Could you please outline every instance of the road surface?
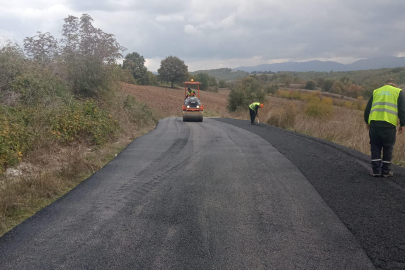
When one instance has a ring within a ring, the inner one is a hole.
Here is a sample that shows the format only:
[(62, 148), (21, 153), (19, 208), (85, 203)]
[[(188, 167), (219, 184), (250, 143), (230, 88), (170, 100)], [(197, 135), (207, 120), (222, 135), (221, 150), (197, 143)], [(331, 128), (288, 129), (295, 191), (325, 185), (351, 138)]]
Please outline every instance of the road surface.
[(156, 130), (135, 140), (110, 163), (63, 197), (0, 238), (0, 269), (376, 269), (401, 269), (405, 267), (404, 214), (404, 190), (401, 182), (368, 178), (364, 156), (342, 147), (268, 126), (252, 126), (246, 121), (226, 119), (204, 119), (204, 123), (183, 123), (180, 118), (167, 118), (160, 121)]

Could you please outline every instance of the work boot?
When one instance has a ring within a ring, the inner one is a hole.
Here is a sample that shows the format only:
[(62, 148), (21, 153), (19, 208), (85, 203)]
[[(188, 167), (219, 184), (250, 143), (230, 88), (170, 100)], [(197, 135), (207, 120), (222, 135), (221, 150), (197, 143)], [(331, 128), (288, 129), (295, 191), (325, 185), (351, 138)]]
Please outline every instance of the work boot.
[(369, 174), (372, 175), (374, 177), (380, 177), (381, 175), (381, 166), (382, 164), (381, 160), (375, 160), (371, 162), (372, 168), (372, 172)]
[(391, 177), (394, 175), (392, 171), (391, 170), (391, 162), (387, 161), (383, 161), (382, 166), (382, 177), (386, 178)]

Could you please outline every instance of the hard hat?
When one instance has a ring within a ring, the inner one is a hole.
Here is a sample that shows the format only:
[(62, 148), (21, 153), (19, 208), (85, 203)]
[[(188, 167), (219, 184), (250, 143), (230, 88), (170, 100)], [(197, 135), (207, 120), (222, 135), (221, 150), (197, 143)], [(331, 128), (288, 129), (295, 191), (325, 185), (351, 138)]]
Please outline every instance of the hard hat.
[(262, 104), (260, 104), (260, 106), (262, 109), (264, 105)]

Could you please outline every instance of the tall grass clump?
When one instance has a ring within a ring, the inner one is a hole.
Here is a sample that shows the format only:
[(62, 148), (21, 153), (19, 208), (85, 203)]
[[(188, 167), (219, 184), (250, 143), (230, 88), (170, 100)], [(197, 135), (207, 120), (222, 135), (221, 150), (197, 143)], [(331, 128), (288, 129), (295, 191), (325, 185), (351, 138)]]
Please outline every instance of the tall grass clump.
[(271, 125), (282, 128), (287, 129), (292, 129), (294, 128), (296, 119), (298, 114), (299, 114), (299, 110), (293, 102), (289, 102), (280, 110), (272, 113), (271, 115), (266, 122)]
[(314, 118), (326, 120), (331, 119), (333, 116), (333, 105), (327, 101), (322, 100), (315, 98), (313, 98), (307, 102), (304, 112), (307, 116)]

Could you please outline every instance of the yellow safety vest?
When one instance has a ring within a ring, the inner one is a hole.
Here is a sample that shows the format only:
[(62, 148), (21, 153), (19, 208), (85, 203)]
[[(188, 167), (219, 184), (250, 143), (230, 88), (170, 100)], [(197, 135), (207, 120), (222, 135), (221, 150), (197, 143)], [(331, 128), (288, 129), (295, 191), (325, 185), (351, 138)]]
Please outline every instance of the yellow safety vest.
[(398, 115), (398, 99), (401, 89), (395, 87), (390, 85), (386, 85), (378, 89), (374, 90), (373, 95), (373, 101), (369, 117), (369, 125), (371, 121), (385, 121), (394, 125), (395, 126), (397, 125)]
[(249, 107), (250, 109), (255, 110), (255, 106), (258, 106), (256, 105), (260, 106), (260, 103), (259, 102), (255, 102), (249, 105)]

